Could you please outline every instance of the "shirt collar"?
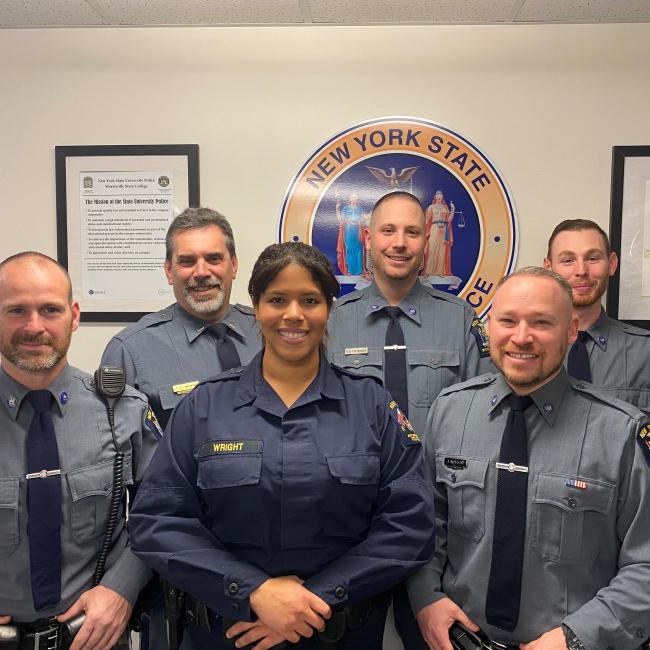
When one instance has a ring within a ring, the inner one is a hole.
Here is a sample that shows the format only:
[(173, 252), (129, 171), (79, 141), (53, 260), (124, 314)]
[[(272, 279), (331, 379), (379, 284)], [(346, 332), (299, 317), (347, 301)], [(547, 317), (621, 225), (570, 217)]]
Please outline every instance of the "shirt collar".
[(601, 312), (599, 317), (596, 321), (587, 331), (588, 334), (603, 351), (606, 351), (610, 330), (610, 320), (604, 309), (601, 308)]
[[(421, 304), (423, 299), (426, 295), (426, 290), (418, 278), (404, 299), (400, 302), (399, 307), (406, 316), (418, 324), (421, 325)], [(368, 296), (368, 304), (366, 310), (366, 317), (379, 312), (389, 304), (377, 285), (373, 280), (370, 286)]]
[[(549, 383), (545, 384), (532, 393), (530, 395), (538, 411), (549, 425), (553, 425), (564, 397), (570, 385), (569, 379), (564, 368), (561, 368), (559, 373)], [(490, 401), (490, 406), (487, 412), (492, 413), (505, 398), (505, 397), (513, 392), (501, 373), (497, 373), (497, 378), (493, 385), (493, 395)]]
[[(174, 319), (178, 321), (185, 332), (189, 343), (192, 343), (211, 326), (211, 324), (192, 315), (181, 307), (177, 302), (173, 307), (174, 311)], [(229, 306), (225, 316), (220, 322), (224, 323), (228, 328), (232, 330), (241, 337), (246, 337), (233, 315), (231, 307)]]
[[(17, 418), (26, 394), (31, 390), (18, 382), (8, 375), (4, 369), (0, 368), (0, 398), (2, 406), (10, 418), (15, 421)], [(72, 387), (72, 379), (73, 375), (70, 366), (66, 364), (62, 371), (46, 389), (51, 393), (58, 413), (63, 416), (67, 409)]]

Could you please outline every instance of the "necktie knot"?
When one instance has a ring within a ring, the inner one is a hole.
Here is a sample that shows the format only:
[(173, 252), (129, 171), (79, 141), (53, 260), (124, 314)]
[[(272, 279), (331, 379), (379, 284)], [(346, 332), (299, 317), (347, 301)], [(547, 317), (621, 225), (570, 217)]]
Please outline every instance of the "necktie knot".
[(524, 411), (534, 402), (530, 396), (520, 396), (512, 393), (507, 396), (506, 401), (510, 408), (515, 411)]
[(586, 343), (589, 339), (590, 337), (587, 331), (579, 331), (578, 334), (577, 340), (581, 343)]
[(401, 311), (400, 307), (396, 306), (387, 306), (383, 308), (386, 313), (391, 319), (392, 320), (396, 320), (399, 316), (401, 312)]
[(223, 323), (219, 323), (212, 325), (208, 328), (213, 335), (218, 339), (224, 339), (228, 334), (228, 330), (227, 326)]
[(35, 412), (39, 414), (49, 411), (52, 397), (51, 393), (47, 390), (34, 390), (27, 393), (25, 397), (31, 404)]

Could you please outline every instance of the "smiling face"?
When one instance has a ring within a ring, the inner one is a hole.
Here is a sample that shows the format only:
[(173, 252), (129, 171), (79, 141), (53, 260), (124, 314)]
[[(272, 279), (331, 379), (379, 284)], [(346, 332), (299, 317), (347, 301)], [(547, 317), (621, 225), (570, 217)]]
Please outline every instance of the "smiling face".
[(320, 345), (322, 341), (329, 313), (327, 302), (322, 290), (314, 281), (309, 271), (292, 261), (281, 270), (267, 286), (254, 308), (265, 344), (265, 361), (295, 365), (311, 364), (318, 363)]
[(573, 303), (575, 307), (588, 307), (599, 302), (607, 289), (609, 277), (613, 276), (617, 269), (618, 261), (616, 254), (612, 251), (608, 256), (602, 236), (594, 228), (574, 231), (569, 230), (558, 233), (552, 243), (548, 258), (545, 259), (545, 267), (551, 269), (565, 278), (571, 286), (573, 291)]
[(522, 395), (532, 392), (556, 376), (563, 364), (568, 345), (575, 340), (577, 333), (577, 317), (572, 316), (572, 306), (567, 294), (553, 278), (524, 275), (515, 275), (503, 284), (495, 294), (489, 317), (488, 328), (492, 361), (515, 392)]
[(422, 261), (425, 243), (424, 215), (422, 209), (415, 201), (402, 197), (394, 197), (384, 202), (374, 211), (369, 228), (366, 233), (366, 249), (370, 251), (374, 266), (374, 273), (378, 284), (385, 283), (405, 284), (410, 287), (416, 280)]
[(228, 308), (232, 284), (237, 272), (237, 257), (231, 257), (227, 248), (223, 231), (216, 225), (178, 231), (174, 236), (172, 259), (165, 262), (165, 271), (169, 284), (172, 285), (176, 300), (187, 312), (198, 318), (214, 323), (220, 322)]
[(79, 307), (77, 303), (71, 303), (69, 291), (69, 281), (64, 272), (54, 263), (28, 257), (22, 257), (5, 265), (0, 271), (0, 353), (2, 357), (2, 367), (14, 378), (25, 385), (30, 385), (29, 375), (34, 373), (54, 378), (65, 365), (72, 332), (77, 329), (79, 322)]

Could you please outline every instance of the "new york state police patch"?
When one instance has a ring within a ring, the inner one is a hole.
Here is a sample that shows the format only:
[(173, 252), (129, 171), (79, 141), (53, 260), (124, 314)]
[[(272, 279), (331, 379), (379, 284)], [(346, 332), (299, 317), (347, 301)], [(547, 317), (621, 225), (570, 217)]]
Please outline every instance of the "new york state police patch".
[(648, 465), (650, 468), (650, 422), (646, 422), (640, 429), (637, 435), (637, 440), (642, 449), (644, 453), (645, 458)]
[(390, 417), (399, 425), (402, 441), (404, 445), (418, 445), (422, 443), (418, 435), (404, 414), (398, 407), (396, 402), (393, 399), (389, 404)]

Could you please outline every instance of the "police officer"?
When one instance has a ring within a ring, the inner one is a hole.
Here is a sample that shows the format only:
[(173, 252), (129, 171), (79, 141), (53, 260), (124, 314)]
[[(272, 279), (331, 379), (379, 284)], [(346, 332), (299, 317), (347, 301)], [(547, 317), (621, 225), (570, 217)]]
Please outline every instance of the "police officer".
[(232, 283), (236, 276), (238, 266), (232, 229), (225, 217), (207, 208), (188, 208), (174, 219), (167, 232), (165, 270), (168, 282), (173, 287), (176, 303), (156, 313), (147, 315), (112, 338), (102, 356), (102, 364), (126, 367), (128, 383), (145, 393), (160, 423), (164, 427), (177, 402), (202, 380), (219, 373), (223, 369), (248, 363), (261, 346), (252, 309), (242, 305), (229, 303)]
[(322, 352), (322, 340), (330, 308), (339, 286), (323, 253), (305, 244), (293, 242), (268, 246), (254, 265), (249, 290), (266, 347), (246, 368), (234, 369), (199, 385), (176, 409), (134, 505), (131, 518), (134, 552), (165, 578), (207, 606), (211, 630), (186, 627), (198, 649), (229, 647), (221, 635), (238, 636), (237, 647), (259, 642), (260, 650), (287, 640), (303, 648), (315, 647), (311, 635), (319, 630), (318, 648), (380, 649), (388, 601), (385, 592), (429, 558), (433, 549), (431, 484), (422, 472), (420, 440), (385, 390), (373, 378), (355, 376), (330, 365)]
[(568, 355), (568, 371), (581, 379), (588, 381), (601, 388), (614, 397), (629, 402), (650, 415), (650, 373), (647, 368), (650, 357), (650, 331), (635, 327), (609, 317), (601, 305), (601, 299), (607, 289), (609, 278), (615, 274), (618, 266), (618, 259), (615, 252), (611, 250), (608, 236), (595, 222), (583, 219), (574, 219), (561, 222), (554, 230), (548, 242), (548, 250), (544, 265), (563, 276), (572, 287), (574, 310), (579, 320), (579, 335)]
[(644, 413), (589, 384), (570, 378), (562, 367), (566, 351), (577, 335), (578, 318), (572, 314), (571, 288), (562, 277), (546, 269), (529, 266), (500, 281), (488, 321), (492, 360), (500, 372), (464, 382), (443, 391), (433, 406), (427, 422), (426, 459), (435, 474), (437, 552), (429, 564), (409, 579), (409, 595), (426, 640), (434, 650), (451, 650), (447, 631), (455, 621), (487, 635), (492, 641), (523, 650), (607, 649), (628, 650), (641, 646), (650, 629), (650, 544), (647, 533), (647, 512), (650, 505), (650, 427)]
[[(333, 363), (349, 370), (373, 375), (381, 379), (408, 417), (416, 431), (423, 432), (429, 408), (440, 391), (445, 387), (491, 369), (487, 339), (480, 321), (472, 309), (462, 300), (421, 284), (418, 279), (426, 243), (424, 214), (418, 199), (408, 192), (396, 191), (383, 196), (373, 208), (369, 229), (366, 233), (366, 247), (372, 261), (374, 278), (369, 287), (351, 293), (338, 300), (332, 312), (328, 327), (331, 339), (328, 345), (328, 353)], [(407, 650), (425, 647), (410, 609), (404, 587), (395, 590), (394, 601), (396, 627)], [(391, 338), (398, 328), (398, 338)]]
[[(71, 335), (79, 323), (79, 304), (73, 301), (69, 276), (59, 264), (41, 253), (27, 252), (11, 256), (0, 264), (0, 431), (0, 544), (3, 560), (0, 564), (0, 624), (14, 624), (22, 636), (20, 648), (55, 648), (54, 639), (60, 632), (60, 623), (85, 612), (86, 618), (71, 646), (72, 650), (112, 648), (125, 630), (135, 599), (151, 573), (128, 549), (123, 512), (119, 513), (106, 562), (106, 570), (96, 587), (93, 578), (108, 520), (112, 489), (115, 451), (105, 405), (91, 376), (66, 364)], [(115, 406), (116, 441), (124, 455), (124, 483), (132, 486), (138, 481), (153, 451), (157, 430), (143, 395), (128, 387)], [(5, 634), (16, 633), (16, 628), (4, 628)]]

